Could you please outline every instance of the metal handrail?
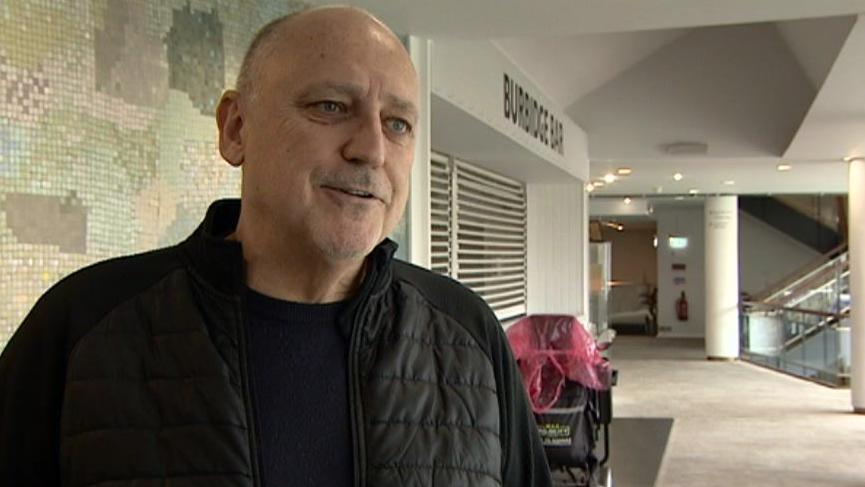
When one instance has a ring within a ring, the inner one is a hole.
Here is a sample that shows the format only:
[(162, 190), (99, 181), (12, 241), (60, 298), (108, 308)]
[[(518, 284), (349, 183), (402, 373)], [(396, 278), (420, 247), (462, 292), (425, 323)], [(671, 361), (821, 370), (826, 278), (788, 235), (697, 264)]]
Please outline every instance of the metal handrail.
[(847, 249), (847, 243), (846, 242), (837, 246), (828, 252), (810, 261), (775, 283), (767, 287), (762, 291), (752, 298), (755, 301), (764, 301), (777, 294), (813, 273), (819, 268), (824, 266), (842, 255)]
[(755, 301), (745, 300), (740, 303), (740, 308), (744, 310), (754, 309), (755, 310), (768, 308), (771, 310), (796, 312), (818, 316), (826, 318), (833, 317), (840, 319), (849, 315), (849, 308), (846, 309), (839, 313), (834, 313), (815, 310), (777, 305), (772, 303), (768, 303), (761, 301)]

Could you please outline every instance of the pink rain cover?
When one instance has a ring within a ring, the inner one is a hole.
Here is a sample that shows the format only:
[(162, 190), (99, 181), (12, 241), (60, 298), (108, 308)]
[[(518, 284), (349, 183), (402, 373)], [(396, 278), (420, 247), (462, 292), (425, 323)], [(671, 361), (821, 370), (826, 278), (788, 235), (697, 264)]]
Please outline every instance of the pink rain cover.
[(524, 385), (531, 401), (533, 410), (539, 414), (547, 411), (557, 402), (566, 379), (578, 382), (586, 387), (597, 390), (609, 389), (610, 374), (609, 363), (602, 358), (597, 348), (595, 341), (576, 318), (570, 315), (529, 315), (508, 328), (507, 336), (514, 355), (519, 364)]

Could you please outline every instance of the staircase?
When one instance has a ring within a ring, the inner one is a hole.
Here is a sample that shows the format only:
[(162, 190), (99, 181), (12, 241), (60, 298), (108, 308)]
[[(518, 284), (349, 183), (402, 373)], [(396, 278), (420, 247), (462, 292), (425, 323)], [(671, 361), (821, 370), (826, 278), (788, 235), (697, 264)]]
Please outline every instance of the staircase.
[(741, 357), (746, 360), (819, 382), (836, 386), (849, 385), (850, 359), (849, 316), (850, 306), (849, 281), (849, 263), (846, 245), (832, 249), (819, 260), (800, 270), (741, 305)]
[(846, 196), (795, 195), (780, 195), (776, 196), (739, 196), (739, 209), (761, 220), (798, 241), (822, 253), (826, 253), (838, 246), (845, 240), (846, 230)]

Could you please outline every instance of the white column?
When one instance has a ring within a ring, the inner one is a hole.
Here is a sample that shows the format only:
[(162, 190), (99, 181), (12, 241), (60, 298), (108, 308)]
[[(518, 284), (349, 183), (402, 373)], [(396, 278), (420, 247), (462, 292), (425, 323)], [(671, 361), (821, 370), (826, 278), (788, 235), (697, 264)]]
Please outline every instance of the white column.
[(581, 237), (582, 245), (581, 250), (582, 266), (581, 270), (582, 274), (582, 312), (585, 317), (585, 322), (588, 323), (590, 312), (590, 239), (589, 230), (590, 224), (589, 201), (589, 193), (585, 188), (585, 182), (582, 182), (582, 228)]
[(852, 404), (856, 412), (865, 414), (865, 159), (851, 161), (849, 171), (849, 196), (848, 229), (850, 272), (849, 280), (851, 299), (851, 309), (849, 321), (851, 328), (851, 388)]
[(410, 36), (407, 43), (411, 58), (418, 74), (419, 82), (419, 117), (415, 129), (415, 154), (411, 177), (410, 195), (406, 210), (409, 217), (409, 260), (416, 265), (429, 269), (431, 265), (430, 205), (430, 183), (431, 131), (430, 118), (431, 114), (430, 97), (430, 43), (428, 39)]
[(706, 354), (709, 359), (736, 359), (739, 355), (739, 307), (738, 258), (738, 212), (736, 196), (707, 197), (705, 207), (705, 266), (706, 292), (705, 296)]

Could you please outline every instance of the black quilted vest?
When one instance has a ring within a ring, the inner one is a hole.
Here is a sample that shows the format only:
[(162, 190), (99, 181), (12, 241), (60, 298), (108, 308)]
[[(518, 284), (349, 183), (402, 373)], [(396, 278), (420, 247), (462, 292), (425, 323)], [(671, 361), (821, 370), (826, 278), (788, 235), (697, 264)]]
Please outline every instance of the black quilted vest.
[[(177, 260), (157, 278), (113, 306), (77, 343), (70, 354), (62, 408), (60, 454), (62, 483), (69, 487), (258, 486), (256, 425), (248, 383), (242, 292), (242, 260), (239, 245), (217, 237), (236, 220), (237, 207), (228, 203), (212, 207), (207, 219), (191, 238), (159, 258)], [(391, 259), (394, 244), (385, 242), (371, 255), (373, 269), (342, 321), (351, 333), (350, 375), (356, 485), (383, 486), (494, 486), (502, 484), (502, 418), (491, 351), (484, 327), (467, 324), (495, 320), (478, 298), (450, 280)], [(148, 265), (141, 258), (131, 257), (107, 265), (125, 266)], [(286, 414), (291, 414), (291, 398), (286, 398)]]

